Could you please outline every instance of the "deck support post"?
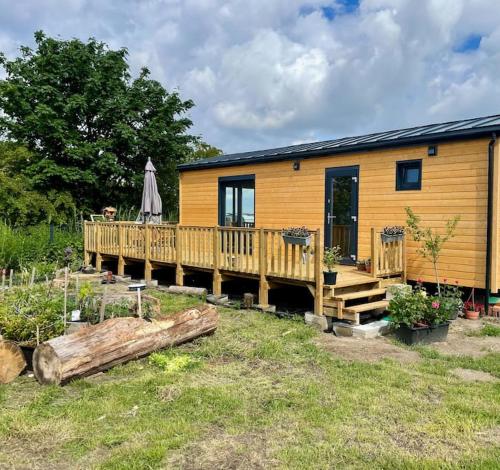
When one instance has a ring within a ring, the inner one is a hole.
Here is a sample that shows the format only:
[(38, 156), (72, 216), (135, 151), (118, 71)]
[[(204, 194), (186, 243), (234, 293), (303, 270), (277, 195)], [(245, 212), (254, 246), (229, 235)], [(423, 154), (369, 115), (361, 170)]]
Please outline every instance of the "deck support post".
[(375, 228), (371, 227), (371, 271), (372, 277), (377, 277), (378, 273), (378, 241), (376, 237), (376, 233)]
[(176, 224), (175, 231), (175, 242), (176, 264), (176, 285), (180, 286), (184, 286), (184, 271), (181, 264), (182, 256), (181, 238), (179, 224)]
[(123, 255), (124, 239), (124, 234), (122, 224), (121, 222), (118, 222), (118, 238), (119, 250), (118, 265), (117, 274), (120, 276), (124, 276), (125, 270), (125, 264)]
[(260, 228), (259, 231), (259, 304), (263, 307), (268, 307), (269, 303), (268, 299), (269, 285), (267, 281), (266, 275), (267, 265), (267, 247), (266, 243), (265, 232), (263, 228)]
[(220, 248), (219, 239), (219, 227), (220, 226), (216, 225), (213, 230), (213, 286), (212, 290), (214, 295), (221, 295), (222, 291), (222, 276), (220, 275), (219, 266), (220, 263), (219, 258), (219, 246)]
[(323, 263), (322, 259), (323, 255), (323, 249), (321, 241), (321, 232), (319, 228), (315, 235), (315, 250), (314, 254), (315, 258), (315, 286), (314, 307), (314, 311), (315, 315), (324, 315), (323, 306), (323, 268), (322, 270)]
[(152, 265), (150, 260), (151, 250), (151, 226), (147, 222), (144, 226), (144, 247), (145, 265), (144, 278), (146, 282), (152, 281)]
[(102, 256), (100, 252), (101, 240), (101, 235), (100, 224), (96, 222), (95, 229), (95, 235), (96, 257), (96, 269), (99, 273), (100, 272), (102, 268)]

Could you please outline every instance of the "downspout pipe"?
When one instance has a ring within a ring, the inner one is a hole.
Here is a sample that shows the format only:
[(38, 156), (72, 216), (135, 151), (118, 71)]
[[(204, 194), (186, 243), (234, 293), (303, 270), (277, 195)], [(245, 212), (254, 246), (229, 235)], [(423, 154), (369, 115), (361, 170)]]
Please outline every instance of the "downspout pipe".
[(486, 267), (485, 274), (486, 272), (485, 287), (486, 291), (485, 300), (485, 309), (487, 313), (489, 309), (491, 286), (491, 263), (492, 249), (491, 245), (492, 241), (493, 231), (492, 221), (493, 215), (493, 185), (498, 183), (493, 181), (494, 169), (494, 155), (495, 145), (497, 138), (496, 133), (493, 133), (488, 146), (488, 178), (487, 195), (488, 199), (487, 204), (487, 235), (486, 258)]

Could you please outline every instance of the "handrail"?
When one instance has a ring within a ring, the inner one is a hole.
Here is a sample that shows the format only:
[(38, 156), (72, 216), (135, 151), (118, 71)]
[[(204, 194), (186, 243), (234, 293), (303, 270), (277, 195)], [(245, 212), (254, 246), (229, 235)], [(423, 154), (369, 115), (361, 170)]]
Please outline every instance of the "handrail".
[(285, 243), (280, 229), (245, 227), (203, 226), (187, 226), (175, 224), (141, 224), (123, 221), (124, 222), (85, 222), (85, 260), (89, 259), (91, 254), (119, 256), (119, 265), (124, 266), (123, 259), (134, 259), (143, 260), (147, 263), (164, 263), (173, 265), (211, 269), (215, 271), (231, 271), (253, 275), (316, 282), (322, 270), (322, 253), (318, 253), (319, 231), (310, 231), (311, 237), (309, 246), (302, 246)]

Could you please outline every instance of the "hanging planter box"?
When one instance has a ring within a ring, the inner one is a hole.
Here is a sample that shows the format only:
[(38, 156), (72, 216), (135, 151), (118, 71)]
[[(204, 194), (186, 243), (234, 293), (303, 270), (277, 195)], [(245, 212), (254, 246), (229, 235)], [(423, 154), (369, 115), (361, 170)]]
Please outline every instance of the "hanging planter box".
[(395, 330), (395, 336), (399, 341), (408, 345), (421, 344), (427, 344), (435, 342), (445, 341), (447, 337), (449, 328), (449, 322), (447, 322), (442, 324), (429, 327), (410, 328), (405, 325), (400, 325), (400, 327)]
[(292, 244), (304, 246), (309, 246), (311, 241), (311, 236), (305, 237), (301, 237), (286, 235), (282, 234), (284, 242), (288, 244)]
[(401, 241), (403, 238), (403, 234), (393, 235), (392, 235), (381, 233), (381, 238), (383, 243), (388, 243), (396, 241)]

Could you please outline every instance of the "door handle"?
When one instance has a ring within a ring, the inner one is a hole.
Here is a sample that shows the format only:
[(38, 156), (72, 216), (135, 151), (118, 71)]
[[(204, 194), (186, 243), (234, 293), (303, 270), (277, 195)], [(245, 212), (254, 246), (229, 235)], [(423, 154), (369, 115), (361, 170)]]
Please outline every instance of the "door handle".
[(336, 218), (336, 216), (328, 214), (327, 217), (328, 223), (331, 223), (331, 219), (332, 220)]
[(357, 216), (351, 216), (351, 218), (353, 222), (357, 222)]

